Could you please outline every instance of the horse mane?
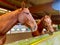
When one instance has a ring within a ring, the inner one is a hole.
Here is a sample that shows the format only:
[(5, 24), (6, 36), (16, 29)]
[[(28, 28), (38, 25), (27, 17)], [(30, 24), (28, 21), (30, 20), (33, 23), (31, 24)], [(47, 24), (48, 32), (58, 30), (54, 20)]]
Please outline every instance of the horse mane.
[(36, 31), (32, 32), (32, 35), (33, 37), (38, 36), (42, 34), (43, 26), (43, 17), (42, 19), (38, 21), (37, 25), (38, 27)]

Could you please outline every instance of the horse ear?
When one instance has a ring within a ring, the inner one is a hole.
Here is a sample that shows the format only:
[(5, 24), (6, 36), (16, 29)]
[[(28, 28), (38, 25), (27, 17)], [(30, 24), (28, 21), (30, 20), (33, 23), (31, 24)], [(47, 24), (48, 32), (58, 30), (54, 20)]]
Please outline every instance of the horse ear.
[(52, 15), (53, 14), (49, 14), (50, 19)]
[(45, 11), (43, 12), (51, 18), (51, 14), (47, 11)]
[(22, 9), (27, 8), (28, 8), (26, 4), (27, 2), (26, 1), (22, 1), (21, 6)]
[(21, 7), (23, 9), (24, 9), (26, 5), (24, 0), (23, 2), (22, 0)]

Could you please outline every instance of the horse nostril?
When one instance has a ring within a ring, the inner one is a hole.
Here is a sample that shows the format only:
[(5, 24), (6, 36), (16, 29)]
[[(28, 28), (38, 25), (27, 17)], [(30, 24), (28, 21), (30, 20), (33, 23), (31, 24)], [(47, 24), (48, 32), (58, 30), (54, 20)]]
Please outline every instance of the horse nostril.
[(50, 30), (49, 35), (53, 35), (53, 31), (52, 33)]
[(34, 31), (36, 27), (37, 26), (34, 26)]

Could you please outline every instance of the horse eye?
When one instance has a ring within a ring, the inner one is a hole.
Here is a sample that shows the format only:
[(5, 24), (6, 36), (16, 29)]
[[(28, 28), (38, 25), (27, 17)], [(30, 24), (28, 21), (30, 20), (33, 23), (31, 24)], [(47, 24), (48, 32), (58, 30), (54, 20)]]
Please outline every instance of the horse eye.
[(25, 12), (24, 13), (28, 15), (30, 14), (26, 12)]
[(29, 15), (29, 13), (25, 13), (28, 15)]

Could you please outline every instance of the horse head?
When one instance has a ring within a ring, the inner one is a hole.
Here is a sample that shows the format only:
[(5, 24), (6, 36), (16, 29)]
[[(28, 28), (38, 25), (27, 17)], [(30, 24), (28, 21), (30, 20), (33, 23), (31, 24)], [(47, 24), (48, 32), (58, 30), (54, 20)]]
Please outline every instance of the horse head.
[(37, 25), (35, 21), (30, 12), (28, 8), (23, 8), (21, 12), (18, 17), (18, 21), (23, 24), (27, 26), (32, 30), (30, 31), (34, 31), (37, 30)]
[(47, 29), (49, 33), (50, 31), (51, 33), (55, 31), (54, 30), (52, 26), (52, 21), (50, 17), (46, 15), (42, 18), (43, 23), (43, 27)]

